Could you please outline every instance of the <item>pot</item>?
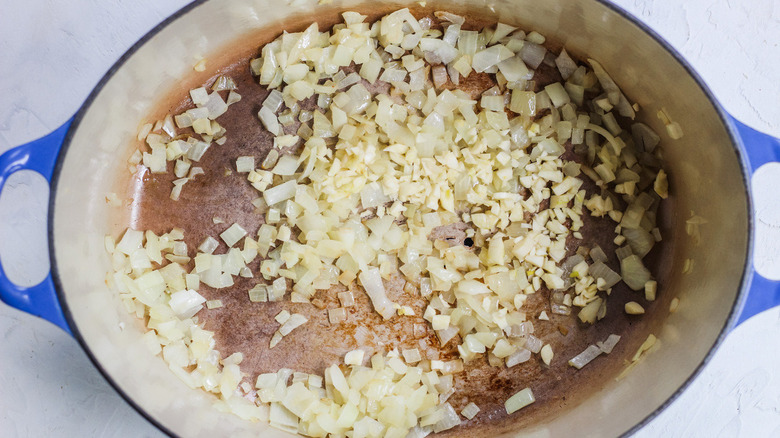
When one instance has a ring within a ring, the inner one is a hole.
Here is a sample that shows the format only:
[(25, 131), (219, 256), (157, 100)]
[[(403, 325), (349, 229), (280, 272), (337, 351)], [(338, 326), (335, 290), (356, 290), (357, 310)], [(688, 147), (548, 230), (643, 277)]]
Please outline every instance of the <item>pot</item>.
[[(611, 5), (596, 0), (539, 2), (528, 0), (498, 1), (490, 6), (461, 0), (447, 3), (428, 2), (428, 8), (458, 11), (471, 10), (481, 17), (539, 31), (554, 43), (576, 54), (586, 54), (600, 61), (630, 97), (650, 115), (663, 107), (686, 133), (682, 139), (665, 143), (666, 159), (674, 193), (671, 202), (673, 236), (677, 236), (664, 289), (682, 301), (676, 314), (656, 313), (657, 335), (663, 345), (620, 381), (608, 380), (584, 402), (524, 432), (548, 436), (566, 436), (576, 429), (581, 436), (610, 436), (624, 434), (641, 426), (675, 398), (708, 360), (721, 340), (735, 325), (759, 311), (779, 303), (777, 285), (754, 274), (749, 263), (753, 236), (749, 175), (763, 163), (780, 160), (780, 143), (743, 125), (726, 115), (700, 80), (681, 57), (651, 31)], [(148, 355), (135, 319), (123, 309), (117, 297), (105, 289), (104, 274), (111, 268), (103, 247), (103, 235), (114, 232), (120, 224), (105, 201), (106, 182), (115, 181), (115, 157), (124, 157), (139, 120), (145, 117), (191, 68), (193, 46), (203, 53), (216, 53), (241, 36), (283, 23), (303, 22), (312, 13), (310, 5), (279, 5), (263, 0), (215, 0), (190, 4), (152, 31), (123, 56), (97, 86), (75, 117), (50, 135), (14, 149), (0, 157), (0, 186), (15, 170), (36, 170), (50, 181), (49, 238), (52, 271), (42, 283), (27, 289), (10, 283), (0, 267), (0, 293), (6, 303), (52, 321), (75, 336), (103, 374), (132, 405), (164, 431), (179, 436), (249, 435), (282, 436), (283, 432), (215, 411), (206, 395), (192, 392), (173, 376), (161, 360), (133, 360)], [(699, 246), (685, 236), (685, 223), (691, 210), (708, 219)], [(375, 9), (389, 10), (399, 7), (397, 2), (374, 2)], [(696, 261), (691, 274), (681, 274), (685, 259)], [(650, 116), (645, 122), (661, 133), (664, 126)], [(325, 6), (316, 8), (317, 14), (335, 14), (336, 8)], [(352, 10), (359, 2), (343, 1), (337, 9)], [(577, 29), (563, 33), (558, 29)]]

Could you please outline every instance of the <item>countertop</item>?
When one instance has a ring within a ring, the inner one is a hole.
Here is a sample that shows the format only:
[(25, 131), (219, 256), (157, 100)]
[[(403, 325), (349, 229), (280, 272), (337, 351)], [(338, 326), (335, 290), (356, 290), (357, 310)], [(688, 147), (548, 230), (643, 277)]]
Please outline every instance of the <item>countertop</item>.
[[(34, 0), (22, 1), (0, 0), (0, 152), (44, 135), (62, 124), (75, 112), (107, 69), (141, 36), (188, 1), (184, 0), (138, 0), (131, 2), (88, 0)], [(0, 435), (7, 437), (157, 437), (164, 436), (115, 393), (91, 364), (75, 340), (51, 324), (0, 304)], [(730, 113), (754, 128), (780, 137), (780, 0), (689, 0), (682, 2), (643, 0), (616, 0), (616, 4), (638, 17), (671, 43), (689, 60)], [(780, 309), (776, 308), (755, 316), (734, 330), (693, 384), (672, 405), (634, 436), (641, 437), (747, 437), (780, 436), (780, 335)], [(0, 256), (9, 275), (21, 285), (37, 284), (47, 273), (45, 218), (48, 190), (44, 179), (25, 171), (11, 178), (0, 198)], [(754, 263), (760, 272), (771, 278), (780, 279), (780, 181), (780, 164), (771, 164), (759, 171), (754, 178), (758, 237)]]

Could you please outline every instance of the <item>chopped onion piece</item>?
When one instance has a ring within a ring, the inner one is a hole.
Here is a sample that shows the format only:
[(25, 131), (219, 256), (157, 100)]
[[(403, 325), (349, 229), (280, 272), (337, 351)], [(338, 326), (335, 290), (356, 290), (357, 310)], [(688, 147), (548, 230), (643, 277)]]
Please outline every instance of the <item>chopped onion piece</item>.
[(591, 258), (594, 262), (599, 262), (606, 263), (608, 259), (606, 253), (604, 252), (602, 248), (597, 245), (591, 249), (589, 253)]
[(470, 420), (474, 418), (478, 413), (480, 410), (478, 406), (472, 402), (469, 402), (461, 411), (461, 415)]
[(236, 163), (236, 171), (239, 173), (247, 173), (255, 170), (255, 160), (253, 156), (242, 156), (237, 158)]
[(401, 351), (405, 361), (409, 364), (413, 364), (418, 362), (423, 359), (418, 349), (408, 349)]
[(277, 175), (284, 176), (289, 176), (295, 174), (300, 165), (297, 157), (289, 155), (281, 155), (276, 163), (271, 172)]
[(514, 82), (522, 80), (529, 80), (533, 78), (533, 73), (528, 68), (520, 56), (513, 56), (502, 61), (497, 64), (499, 70), (504, 76), (508, 82)]
[(361, 365), (363, 364), (365, 352), (362, 350), (352, 350), (354, 351), (347, 352), (344, 358), (344, 363), (347, 365)]
[(538, 68), (541, 64), (547, 54), (547, 50), (542, 46), (538, 44), (531, 42), (525, 42), (522, 47), (519, 53), (524, 62), (530, 67), (534, 69)]
[(623, 228), (622, 233), (626, 238), (633, 254), (635, 254), (640, 258), (644, 258), (651, 250), (656, 242), (652, 235), (648, 232), (641, 228)]
[(541, 357), (544, 363), (549, 366), (554, 356), (553, 350), (549, 344), (545, 344), (542, 348), (540, 352)]
[(192, 100), (195, 105), (200, 106), (205, 105), (208, 101), (209, 96), (208, 91), (203, 87), (190, 90), (190, 95)]
[(332, 324), (338, 324), (345, 321), (347, 317), (346, 309), (342, 308), (338, 308), (334, 309), (329, 309), (328, 314), (329, 322)]
[[(620, 248), (616, 249), (615, 253), (618, 259), (621, 260), (629, 256), (633, 255), (632, 247), (628, 246), (625, 246)], [(625, 237), (621, 236), (617, 236), (615, 242), (617, 244), (623, 243), (625, 241)], [(616, 240), (621, 237), (620, 241)], [(626, 229), (622, 231), (629, 230)]]
[(571, 101), (570, 97), (568, 93), (564, 88), (561, 83), (557, 82), (549, 85), (544, 88), (550, 98), (553, 104), (557, 108), (559, 108)]
[(632, 255), (621, 260), (621, 272), (623, 281), (633, 290), (643, 290), (646, 283), (651, 280), (651, 275), (638, 256)]
[(391, 199), (385, 195), (383, 190), (380, 184), (376, 182), (368, 184), (361, 190), (360, 195), (361, 203), (364, 208), (373, 208), (386, 203), (390, 201)]
[(212, 254), (219, 244), (217, 240), (210, 236), (207, 236), (198, 248), (200, 252), (208, 254)]
[(388, 319), (395, 314), (395, 310), (391, 301), (387, 298), (385, 288), (378, 268), (369, 268), (362, 271), (358, 277), (362, 286), (370, 298), (375, 309), (384, 319)]
[(611, 334), (604, 342), (597, 342), (598, 347), (602, 352), (606, 354), (610, 354), (616, 345), (619, 341), (621, 337), (615, 334)]
[(349, 307), (354, 305), (355, 301), (352, 292), (347, 291), (349, 292), (342, 292), (337, 295), (342, 306), (343, 307)]
[(461, 421), (457, 413), (452, 406), (448, 403), (444, 403), (439, 409), (444, 415), (442, 419), (435, 424), (433, 429), (435, 433), (450, 429), (456, 426), (460, 425)]
[(434, 85), (437, 89), (442, 87), (447, 81), (447, 74), (446, 67), (442, 65), (437, 65), (432, 68), (432, 77)]
[(589, 345), (585, 350), (570, 360), (568, 361), (569, 365), (578, 369), (581, 369), (602, 353), (602, 350), (598, 347), (594, 345)]
[(268, 189), (263, 192), (263, 197), (269, 206), (275, 205), (281, 202), (294, 197), (297, 189), (297, 185), (295, 180), (290, 180), (286, 182)]
[(528, 335), (526, 338), (525, 348), (529, 350), (533, 353), (539, 353), (544, 343), (538, 338), (532, 335)]
[(495, 44), (505, 37), (514, 32), (517, 28), (500, 22), (496, 24), (496, 28), (494, 31), (489, 44)]
[(228, 106), (222, 98), (217, 92), (213, 92), (208, 95), (208, 99), (204, 106), (208, 110), (209, 114), (209, 119), (213, 120), (217, 118), (226, 112), (228, 108)]
[(267, 107), (263, 106), (259, 112), (258, 111), (258, 116), (264, 126), (271, 134), (276, 135), (282, 135), (283, 132), (282, 127), (273, 111), (272, 111)]
[(441, 20), (448, 21), (454, 24), (461, 25), (465, 23), (465, 17), (458, 15), (445, 11), (437, 11), (433, 14)]
[(122, 238), (116, 246), (116, 250), (128, 255), (132, 254), (136, 250), (141, 248), (143, 243), (144, 233), (140, 231), (134, 230), (128, 228), (124, 233)]
[(247, 231), (237, 224), (235, 223), (222, 233), (219, 235), (222, 239), (227, 245), (228, 247), (232, 247), (245, 236), (247, 235)]
[(631, 129), (635, 145), (644, 151), (652, 153), (660, 141), (660, 136), (648, 126), (645, 124), (637, 122), (637, 123), (632, 124)]
[(529, 405), (535, 401), (535, 399), (531, 389), (529, 388), (525, 388), (514, 395), (505, 401), (505, 407), (507, 414), (511, 414)]
[(459, 330), (458, 327), (451, 326), (447, 328), (442, 330), (437, 330), (436, 333), (439, 339), (441, 346), (445, 345), (458, 334)]
[(257, 284), (251, 289), (248, 292), (250, 302), (268, 302), (268, 290), (266, 285), (261, 284)]
[(419, 45), (420, 49), (425, 53), (425, 59), (431, 64), (448, 64), (454, 60), (458, 54), (458, 50), (444, 41), (436, 38), (421, 38)]
[(304, 315), (300, 314), (292, 314), (282, 325), (279, 329), (279, 333), (283, 336), (287, 335), (293, 330), (299, 327), (308, 321), (308, 320)]
[(206, 305), (208, 309), (214, 309), (218, 308), (223, 307), (223, 304), (221, 300), (210, 300), (206, 302)]
[(472, 61), (472, 66), (476, 72), (483, 72), (505, 60), (515, 56), (512, 52), (504, 46), (500, 44), (497, 44), (474, 54)]
[(194, 316), (201, 308), (206, 299), (197, 292), (193, 290), (184, 290), (173, 293), (170, 298), (169, 305), (174, 312), (179, 318), (184, 319)]
[(603, 301), (603, 298), (598, 298), (586, 305), (582, 309), (578, 314), (579, 319), (584, 323), (594, 323), (596, 320)]
[(558, 68), (561, 75), (564, 80), (568, 80), (577, 68), (577, 65), (568, 54), (565, 49), (562, 49), (558, 57), (556, 58), (555, 63)]
[[(611, 269), (601, 261), (597, 261), (589, 267), (589, 273), (592, 277), (603, 280), (604, 282), (600, 289), (605, 290), (612, 287), (621, 280), (621, 276)], [(594, 253), (592, 249), (591, 254)]]

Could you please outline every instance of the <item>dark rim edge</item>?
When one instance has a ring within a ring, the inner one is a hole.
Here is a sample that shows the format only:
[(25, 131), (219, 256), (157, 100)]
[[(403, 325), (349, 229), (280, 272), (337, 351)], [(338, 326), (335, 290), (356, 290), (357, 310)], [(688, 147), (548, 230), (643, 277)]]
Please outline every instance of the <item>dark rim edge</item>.
[(177, 437), (174, 433), (152, 416), (120, 387), (110, 374), (97, 359), (83, 337), (71, 313), (66, 300), (62, 292), (63, 288), (55, 255), (55, 242), (53, 230), (55, 202), (59, 179), (63, 164), (63, 159), (69, 148), (74, 134), (92, 103), (115, 74), (139, 49), (171, 23), (209, 0), (194, 0), (172, 14), (156, 25), (130, 47), (106, 72), (97, 83), (75, 115), (61, 146), (50, 183), (49, 207), (47, 217), (49, 252), (52, 279), (54, 283), (57, 296), (62, 308), (63, 314), (75, 338), (85, 352), (92, 363), (115, 391), (137, 412), (158, 429), (168, 436)]
[[(727, 114), (702, 79), (680, 53), (650, 27), (620, 7), (608, 0), (594, 0), (630, 22), (652, 38), (672, 56), (686, 71), (696, 83), (712, 105), (729, 134), (741, 169), (744, 186), (746, 190), (748, 229), (748, 240), (739, 290), (724, 325), (715, 341), (694, 371), (669, 398), (646, 417), (620, 436), (630, 436), (648, 424), (677, 399), (691, 384), (711, 359), (736, 322), (746, 299), (752, 272), (750, 264), (753, 252), (754, 230), (753, 203), (750, 191), (750, 168), (745, 155), (742, 141)], [(160, 423), (130, 397), (124, 391), (98, 361), (81, 335), (64, 297), (55, 255), (55, 241), (53, 237), (53, 216), (58, 182), (64, 157), (70, 145), (73, 136), (86, 112), (106, 84), (125, 63), (133, 55), (149, 40), (155, 36), (171, 23), (209, 0), (194, 0), (163, 20), (149, 31), (128, 49), (105, 73), (76, 113), (59, 152), (50, 184), (50, 191), (48, 215), (48, 236), (51, 273), (57, 295), (65, 318), (72, 331), (74, 336), (93, 364), (118, 394), (142, 416), (165, 434), (175, 437), (174, 433)]]

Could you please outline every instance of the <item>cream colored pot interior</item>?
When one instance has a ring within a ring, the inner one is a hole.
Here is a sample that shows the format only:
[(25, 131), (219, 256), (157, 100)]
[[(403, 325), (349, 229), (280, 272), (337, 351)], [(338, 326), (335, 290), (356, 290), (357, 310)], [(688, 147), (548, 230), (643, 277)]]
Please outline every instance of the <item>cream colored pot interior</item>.
[[(456, 0), (444, 2), (428, 1), (427, 6), (437, 9), (478, 10), (480, 15), (539, 32), (572, 53), (599, 59), (629, 97), (644, 109), (645, 121), (660, 133), (665, 129), (654, 114), (662, 107), (681, 125), (685, 135), (678, 141), (664, 140), (672, 190), (670, 224), (676, 237), (672, 258), (663, 262), (673, 271), (659, 293), (680, 297), (679, 311), (673, 314), (657, 313), (655, 317), (667, 319), (656, 334), (662, 345), (622, 380), (606, 379), (601, 390), (583, 403), (532, 430), (517, 431), (535, 436), (577, 436), (615, 436), (630, 430), (667, 401), (695, 372), (724, 329), (740, 288), (748, 247), (748, 210), (746, 184), (735, 149), (715, 107), (688, 72), (655, 40), (616, 11), (594, 0), (497, 0), (493, 2)], [(63, 159), (61, 171), (54, 187), (53, 242), (61, 293), (77, 333), (105, 373), (128, 398), (168, 431), (183, 436), (283, 436), (287, 435), (262, 424), (251, 424), (213, 409), (207, 396), (189, 389), (170, 373), (160, 358), (152, 356), (141, 343), (142, 325), (124, 310), (117, 296), (108, 290), (104, 281), (110, 265), (103, 246), (103, 236), (121, 227), (105, 200), (140, 122), (176, 83), (191, 72), (195, 55), (215, 54), (236, 38), (295, 16), (317, 13), (316, 0), (295, 7), (273, 0), (211, 0), (187, 10), (147, 41), (120, 66), (84, 110)], [(684, 230), (692, 210), (710, 221), (701, 228), (702, 242), (695, 246)], [(326, 8), (350, 9), (358, 2), (337, 0)], [(681, 274), (685, 259), (695, 260), (692, 274)]]

